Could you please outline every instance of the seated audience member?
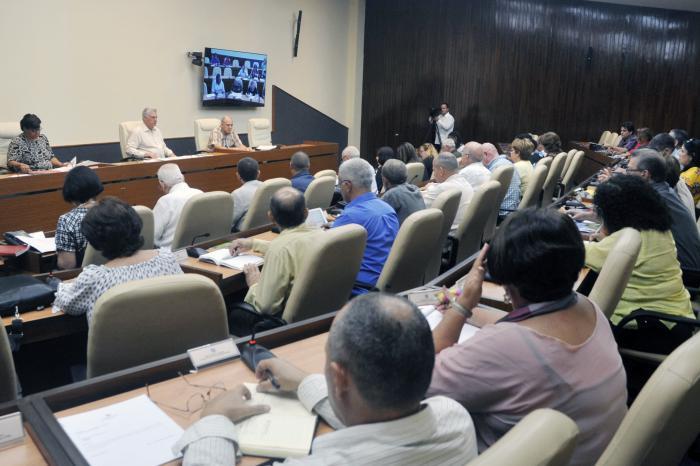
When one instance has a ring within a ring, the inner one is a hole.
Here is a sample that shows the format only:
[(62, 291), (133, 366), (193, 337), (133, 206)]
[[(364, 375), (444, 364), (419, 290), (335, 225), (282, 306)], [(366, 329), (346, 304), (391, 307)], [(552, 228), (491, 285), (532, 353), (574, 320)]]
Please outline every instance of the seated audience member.
[(142, 220), (131, 206), (116, 198), (108, 197), (101, 200), (87, 212), (83, 221), (82, 231), (90, 245), (103, 254), (109, 261), (103, 265), (88, 265), (72, 283), (60, 282), (53, 308), (71, 315), (87, 315), (88, 324), (91, 323), (94, 304), (101, 295), (114, 286), (131, 281), (154, 277), (181, 274), (182, 272), (175, 256), (167, 250), (140, 250), (144, 240), (141, 234)]
[(645, 147), (649, 144), (653, 137), (653, 134), (649, 128), (644, 127), (637, 130), (637, 142), (635, 146), (629, 151), (630, 154), (637, 150)]
[(234, 79), (231, 93), (229, 93), (228, 98), (231, 99), (239, 100), (243, 99), (243, 80), (238, 77)]
[(691, 215), (674, 190), (670, 187), (666, 181), (668, 174), (667, 166), (664, 160), (657, 152), (650, 149), (645, 148), (635, 151), (630, 159), (627, 170), (628, 174), (640, 177), (649, 183), (660, 196), (671, 218), (670, 228), (676, 247), (677, 257), (681, 267), (700, 270), (700, 235), (696, 226), (694, 214)]
[(171, 163), (161, 165), (157, 173), (160, 189), (164, 194), (157, 202), (153, 210), (154, 220), (154, 243), (156, 247), (170, 248), (173, 240), (176, 227), (182, 211), (187, 201), (196, 194), (202, 194), (201, 190), (189, 187), (184, 178), (178, 165)]
[(404, 164), (420, 162), (421, 161), (418, 156), (415, 148), (410, 142), (405, 142), (397, 147), (396, 152), (396, 158), (402, 161)]
[(132, 132), (128, 139), (126, 153), (131, 156), (138, 159), (151, 158), (175, 157), (174, 152), (168, 148), (159, 129), (156, 126), (158, 117), (156, 108), (145, 108), (142, 113), (142, 118), (143, 124), (136, 127)]
[(695, 217), (695, 203), (689, 188), (680, 177), (680, 165), (677, 159), (672, 155), (674, 150), (675, 144), (673, 137), (667, 133), (658, 133), (652, 140), (647, 148), (657, 151), (666, 160), (667, 174), (666, 181), (675, 191), (681, 201), (688, 209), (694, 219)]
[(247, 94), (248, 96), (248, 100), (252, 102), (261, 102), (261, 100), (258, 91), (258, 81), (255, 79), (251, 79), (248, 84)]
[(308, 187), (309, 184), (314, 180), (314, 176), (310, 174), (309, 170), (310, 168), (310, 161), (309, 157), (306, 153), (299, 151), (294, 154), (290, 160), (290, 170), (292, 174), (291, 181), (293, 187), (304, 193)]
[[(467, 277), (462, 292), (445, 312), (443, 319), (434, 330), (436, 361), (428, 396), (443, 395), (457, 400), (472, 414), (475, 424), (479, 451), (483, 452), (530, 412), (540, 408), (554, 409), (567, 415), (579, 426), (580, 434), (569, 465), (593, 465), (611, 440), (627, 411), (626, 375), (608, 321), (595, 303), (572, 290), (584, 262), (584, 249), (579, 231), (572, 220), (554, 210), (544, 209), (527, 209), (511, 214), (497, 231), (491, 243), (482, 252)], [(504, 286), (512, 301), (513, 310), (509, 313), (488, 313), (478, 306), (486, 268), (493, 279)], [(481, 330), (461, 344), (456, 344), (466, 319), (482, 326)]]
[(425, 167), (423, 181), (427, 181), (431, 179), (432, 175), (433, 167), (433, 163), (434, 159), (438, 156), (438, 153), (433, 145), (429, 143), (425, 143), (420, 146), (418, 150), (418, 154), (422, 161)]
[(217, 98), (225, 98), (226, 93), (224, 83), (220, 73), (216, 73), (212, 80), (211, 89), (211, 93), (215, 94)]
[(238, 148), (249, 151), (253, 150), (243, 144), (234, 128), (232, 119), (228, 116), (223, 116), (221, 120), (220, 126), (212, 130), (209, 138), (208, 149), (215, 152), (223, 149)]
[(481, 144), (474, 141), (470, 141), (462, 147), (461, 153), (461, 158), (459, 159), (460, 175), (466, 178), (469, 183), (475, 191), (484, 183), (491, 179), (491, 172), (483, 165), (483, 149)]
[(514, 139), (524, 139), (528, 141), (532, 144), (533, 150), (529, 160), (533, 166), (541, 159), (546, 155), (542, 147), (540, 151), (541, 146), (531, 133), (521, 133), (516, 135)]
[(55, 234), (55, 239), (57, 255), (57, 264), (59, 269), (66, 269), (79, 267), (82, 262), (83, 253), (87, 245), (87, 241), (82, 231), (82, 222), (88, 210), (95, 204), (97, 196), (105, 190), (96, 173), (88, 167), (79, 166), (72, 169), (66, 176), (63, 187), (63, 197), (65, 201), (74, 205), (73, 209), (59, 217)]
[(688, 134), (685, 130), (681, 129), (672, 129), (669, 134), (674, 140), (674, 146), (675, 148), (672, 155), (678, 160), (680, 157), (680, 152), (683, 145), (689, 138)]
[(621, 154), (629, 152), (634, 149), (638, 142), (634, 125), (630, 120), (622, 123), (620, 131), (621, 140), (617, 146), (608, 146), (608, 150), (612, 153)]
[[(499, 211), (499, 215), (503, 216), (517, 209), (520, 201), (521, 183), (520, 177), (517, 170), (514, 169), (511, 181)], [(505, 155), (499, 155), (495, 146), (489, 142), (482, 145), (483, 151), (483, 162), (489, 171), (493, 172), (499, 167), (505, 165), (513, 165)]]
[(460, 155), (454, 155), (459, 158), (461, 156), (461, 149), (463, 145), (462, 141), (462, 137), (458, 131), (453, 131), (448, 134), (448, 138), (453, 140), (456, 150), (460, 152)]
[(251, 70), (249, 61), (244, 61), (244, 66), (240, 68), (238, 72), (237, 77), (246, 79), (250, 77), (250, 72)]
[(700, 201), (700, 139), (688, 139), (681, 148), (679, 161), (681, 165), (682, 169), (681, 177), (688, 187), (696, 204)]
[(527, 190), (529, 183), (530, 176), (534, 170), (530, 159), (534, 148), (529, 140), (516, 138), (511, 142), (510, 159), (513, 162), (515, 170), (517, 171), (521, 182), (520, 189), (520, 196), (522, 197)]
[(371, 192), (371, 184), (373, 177), (373, 170), (371, 165), (363, 159), (355, 158), (342, 163), (339, 169), (340, 188), (344, 201), (348, 203), (343, 212), (334, 222), (334, 227), (350, 224), (359, 224), (367, 231), (367, 239), (361, 266), (352, 292), (353, 296), (365, 293), (375, 285), (389, 254), (399, 228), (398, 218), (394, 209)]
[(232, 230), (237, 231), (251, 203), (255, 193), (262, 183), (258, 180), (259, 172), (259, 165), (257, 161), (250, 157), (244, 157), (237, 163), (237, 177), (242, 185), (231, 193), (233, 200), (233, 219)]
[[(611, 319), (615, 325), (623, 318), (637, 310), (654, 311), (694, 319), (688, 291), (684, 287), (671, 228), (672, 220), (662, 198), (649, 184), (639, 177), (628, 175), (619, 175), (598, 186), (594, 198), (594, 204), (602, 220), (602, 231), (605, 236), (600, 242), (586, 242), (586, 266), (598, 272), (620, 236), (620, 230), (626, 227), (634, 228), (641, 233), (642, 242), (641, 249), (627, 286)], [(667, 351), (689, 337), (684, 325), (677, 325), (667, 334), (657, 332), (668, 330), (665, 326), (659, 325), (654, 338), (643, 341), (649, 335), (645, 332), (630, 335), (634, 330), (616, 329), (618, 340), (625, 347), (645, 348), (656, 351)], [(635, 157), (630, 162), (634, 169)]]
[[(354, 146), (346, 146), (341, 153), (341, 164), (346, 161), (352, 159), (356, 158), (360, 158), (360, 152), (358, 148)], [(378, 168), (378, 179), (373, 177), (372, 183), (371, 192), (378, 194), (381, 187), (380, 185), (378, 189), (378, 183), (381, 183), (381, 175), (380, 168)], [(391, 158), (395, 158), (393, 150), (389, 147), (387, 147), (391, 152)], [(379, 161), (379, 152), (377, 156), (379, 164), (378, 167), (381, 167), (381, 163), (384, 163)], [(336, 184), (339, 184), (338, 179)]]
[(391, 159), (384, 164), (382, 172), (383, 184), (385, 191), (381, 199), (389, 204), (395, 210), (398, 217), (399, 225), (401, 225), (407, 217), (416, 212), (425, 208), (425, 204), (419, 189), (415, 185), (407, 183), (407, 171), (406, 166), (401, 160)]
[(552, 132), (546, 132), (540, 136), (538, 142), (542, 147), (546, 157), (554, 157), (562, 152), (562, 145), (560, 137), (556, 133)]
[(314, 247), (313, 234), (316, 230), (306, 225), (307, 211), (303, 194), (291, 187), (286, 187), (275, 192), (271, 199), (269, 215), (271, 221), (280, 226), (281, 234), (271, 241), (248, 238), (235, 239), (231, 243), (229, 249), (232, 254), (250, 251), (264, 254), (265, 262), (261, 273), (256, 265), (248, 264), (244, 269), (248, 290), (244, 301), (254, 307), (259, 313), (273, 315), (282, 313), (294, 281), (299, 272), (305, 258)]
[(456, 144), (454, 140), (450, 138), (446, 138), (448, 139), (443, 140), (440, 153), (452, 153), (456, 158), (460, 158), (462, 155), (456, 148)]
[(25, 114), (20, 121), (20, 126), (22, 133), (11, 140), (8, 146), (7, 153), (7, 165), (9, 169), (23, 173), (29, 173), (33, 170), (48, 170), (57, 167), (67, 166), (67, 163), (62, 163), (53, 153), (47, 137), (41, 133), (41, 121), (35, 114)]
[(383, 190), (382, 168), (385, 163), (389, 160), (397, 158), (392, 148), (388, 146), (382, 146), (377, 150), (376, 155), (377, 167), (375, 171), (375, 175), (373, 181), (373, 188), (376, 187), (377, 189), (377, 194), (381, 194)]
[[(258, 391), (294, 394), (309, 411), (319, 415), (336, 430), (314, 439), (310, 456), (284, 462), (291, 464), (339, 465), (344, 464), (367, 465), (371, 464), (464, 465), (477, 455), (474, 425), (468, 413), (457, 403), (445, 397), (424, 398), (434, 364), (434, 349), (429, 326), (417, 308), (407, 300), (387, 294), (372, 293), (353, 300), (346, 304), (332, 324), (326, 348), (325, 374), (308, 374), (278, 357), (261, 361), (256, 368), (256, 375), (259, 380)], [(174, 450), (184, 453), (184, 464), (235, 464), (238, 451), (235, 423), (249, 416), (267, 412), (268, 406), (247, 404), (250, 394), (245, 387), (239, 386), (208, 402), (202, 411), (200, 420), (189, 428), (175, 445)], [(279, 388), (275, 389), (267, 379), (267, 370), (278, 380)], [(391, 344), (391, 351), (386, 351), (386, 344)]]
[(451, 152), (442, 152), (433, 163), (433, 176), (434, 182), (429, 183), (422, 192), (423, 197), (426, 207), (430, 208), (433, 202), (442, 192), (452, 189), (456, 189), (461, 192), (460, 203), (451, 230), (456, 230), (464, 218), (468, 206), (471, 201), (475, 191), (465, 177), (460, 174), (457, 160)]

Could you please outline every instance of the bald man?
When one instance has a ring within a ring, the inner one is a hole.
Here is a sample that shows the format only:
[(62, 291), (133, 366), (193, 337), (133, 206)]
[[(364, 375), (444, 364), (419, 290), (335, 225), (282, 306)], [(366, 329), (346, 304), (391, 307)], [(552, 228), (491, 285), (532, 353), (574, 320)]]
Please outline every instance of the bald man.
[(157, 173), (160, 189), (165, 194), (157, 202), (153, 210), (154, 220), (154, 243), (156, 247), (170, 248), (172, 243), (176, 226), (185, 203), (194, 195), (202, 193), (199, 189), (190, 188), (186, 182), (182, 173), (178, 165), (171, 163), (161, 165)]
[(481, 144), (475, 141), (470, 141), (461, 148), (461, 157), (459, 163), (460, 169), (460, 174), (465, 177), (474, 190), (478, 189), (482, 184), (490, 180), (491, 176), (491, 172), (483, 165), (483, 149)]
[(232, 119), (228, 116), (223, 116), (221, 120), (220, 126), (212, 130), (209, 140), (208, 146), (209, 150), (214, 152), (234, 148), (250, 151), (252, 150), (243, 144), (237, 134), (234, 128)]

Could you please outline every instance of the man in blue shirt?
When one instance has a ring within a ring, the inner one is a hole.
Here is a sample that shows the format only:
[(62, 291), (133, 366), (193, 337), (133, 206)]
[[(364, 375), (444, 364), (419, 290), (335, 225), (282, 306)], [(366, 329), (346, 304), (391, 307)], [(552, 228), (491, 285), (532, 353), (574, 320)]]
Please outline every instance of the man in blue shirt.
[(314, 179), (313, 175), (311, 175), (309, 171), (310, 165), (310, 161), (309, 157), (306, 153), (299, 151), (293, 155), (290, 161), (290, 169), (292, 173), (291, 182), (293, 187), (304, 193), (308, 187), (308, 186)]
[[(520, 189), (521, 181), (517, 170), (514, 169), (512, 179), (500, 208), (499, 213), (500, 217), (507, 215), (511, 212), (517, 210), (520, 200)], [(482, 145), (483, 151), (483, 163), (489, 171), (493, 172), (497, 168), (503, 165), (513, 165), (513, 163), (507, 159), (505, 155), (500, 155), (494, 145), (490, 143), (485, 143)]]
[(346, 161), (339, 167), (339, 185), (344, 200), (348, 203), (343, 212), (334, 222), (334, 227), (350, 224), (357, 224), (363, 226), (367, 232), (367, 241), (361, 266), (352, 292), (353, 296), (365, 293), (376, 284), (383, 267), (387, 259), (399, 228), (398, 218), (393, 208), (385, 202), (379, 199), (371, 191), (374, 170), (368, 162), (360, 158), (355, 158)]

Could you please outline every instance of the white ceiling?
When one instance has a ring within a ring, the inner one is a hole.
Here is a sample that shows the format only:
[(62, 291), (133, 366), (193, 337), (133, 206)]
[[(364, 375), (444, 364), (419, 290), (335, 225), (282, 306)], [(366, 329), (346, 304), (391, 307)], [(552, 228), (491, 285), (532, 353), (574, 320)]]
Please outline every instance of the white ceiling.
[(599, 2), (611, 3), (627, 5), (632, 5), (657, 8), (700, 12), (700, 0), (593, 0)]

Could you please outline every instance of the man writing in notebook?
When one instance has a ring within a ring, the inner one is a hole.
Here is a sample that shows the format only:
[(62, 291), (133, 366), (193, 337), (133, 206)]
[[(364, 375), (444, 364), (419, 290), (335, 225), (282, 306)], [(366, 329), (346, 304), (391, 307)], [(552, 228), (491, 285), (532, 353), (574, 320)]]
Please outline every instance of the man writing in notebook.
[[(371, 293), (356, 298), (348, 303), (337, 316), (330, 330), (326, 346), (325, 374), (307, 374), (281, 359), (268, 359), (258, 363), (256, 375), (259, 380), (258, 390), (268, 392), (295, 393), (306, 408), (323, 417), (336, 431), (317, 438), (313, 444), (310, 456), (293, 460), (289, 458), (284, 464), (326, 465), (355, 464), (377, 464), (464, 465), (477, 454), (474, 426), (469, 415), (460, 404), (445, 397), (435, 397), (422, 401), (430, 383), (434, 361), (434, 345), (429, 325), (415, 305), (402, 298), (380, 293)], [(267, 406), (245, 403), (250, 394), (237, 387), (209, 402), (202, 412), (202, 419), (190, 427), (174, 447), (175, 452), (184, 452), (184, 465), (215, 465), (234, 464), (238, 448), (234, 423), (256, 414), (267, 412)], [(275, 389), (269, 378), (271, 373), (281, 388)]]

